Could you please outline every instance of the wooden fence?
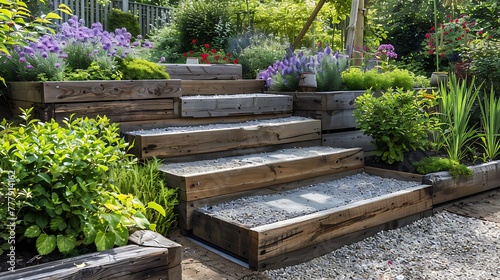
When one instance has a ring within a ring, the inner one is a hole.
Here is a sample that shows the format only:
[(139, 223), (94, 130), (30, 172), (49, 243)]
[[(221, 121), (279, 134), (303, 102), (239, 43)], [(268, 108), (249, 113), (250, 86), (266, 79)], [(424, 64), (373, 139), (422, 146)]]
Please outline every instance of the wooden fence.
[[(126, 12), (130, 12), (138, 16), (139, 25), (141, 26), (141, 33), (143, 37), (155, 27), (161, 27), (170, 22), (171, 12), (171, 8), (139, 3), (126, 0), (113, 0), (110, 4), (104, 5), (98, 4), (97, 0), (53, 0), (54, 7), (56, 7), (60, 4), (66, 4), (73, 10), (73, 14), (77, 16), (85, 21), (85, 25), (90, 27), (94, 22), (101, 22), (105, 28), (107, 27), (108, 17), (112, 8), (116, 8)], [(63, 19), (61, 22), (67, 21), (70, 16), (63, 14)]]

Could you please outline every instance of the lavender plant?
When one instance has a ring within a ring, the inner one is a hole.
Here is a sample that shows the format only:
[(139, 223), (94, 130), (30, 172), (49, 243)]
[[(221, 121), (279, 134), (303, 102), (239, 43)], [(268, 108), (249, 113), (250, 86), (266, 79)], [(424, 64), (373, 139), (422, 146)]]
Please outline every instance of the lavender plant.
[(278, 91), (294, 91), (298, 89), (299, 79), (301, 73), (312, 72), (317, 74), (318, 91), (329, 91), (338, 89), (340, 85), (340, 73), (346, 69), (348, 65), (348, 60), (346, 56), (342, 56), (338, 52), (334, 53), (328, 45), (325, 49), (313, 55), (307, 55), (304, 51), (296, 52), (291, 51), (291, 48), (287, 50), (287, 54), (282, 61), (278, 61), (269, 67), (259, 75), (259, 78), (265, 80), (268, 89)]
[(62, 80), (71, 78), (70, 73), (88, 69), (94, 63), (101, 68), (110, 70), (110, 80), (121, 76), (117, 67), (117, 60), (137, 56), (137, 51), (141, 48), (152, 48), (152, 44), (146, 40), (134, 40), (129, 32), (124, 28), (118, 29), (113, 32), (104, 31), (101, 23), (94, 23), (91, 28), (85, 27), (83, 20), (74, 16), (61, 25), (57, 33), (45, 35), (39, 38), (26, 38), (27, 43), (23, 46), (15, 46), (8, 56), (2, 57), (0, 62), (5, 65), (3, 73), (9, 81)]

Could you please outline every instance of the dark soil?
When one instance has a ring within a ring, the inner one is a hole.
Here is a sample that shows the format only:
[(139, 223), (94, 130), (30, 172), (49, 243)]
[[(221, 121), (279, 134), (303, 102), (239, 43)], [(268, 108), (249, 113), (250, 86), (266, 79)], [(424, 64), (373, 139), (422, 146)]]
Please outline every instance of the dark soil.
[(365, 159), (365, 166), (387, 169), (397, 171), (410, 173), (414, 173), (418, 174), (418, 173), (413, 165), (413, 163), (417, 162), (421, 160), (426, 157), (439, 156), (445, 156), (433, 151), (426, 151), (416, 150), (418, 151), (407, 152), (404, 154), (404, 158), (402, 162), (392, 164), (388, 164), (382, 161), (377, 161), (374, 156), (368, 155)]

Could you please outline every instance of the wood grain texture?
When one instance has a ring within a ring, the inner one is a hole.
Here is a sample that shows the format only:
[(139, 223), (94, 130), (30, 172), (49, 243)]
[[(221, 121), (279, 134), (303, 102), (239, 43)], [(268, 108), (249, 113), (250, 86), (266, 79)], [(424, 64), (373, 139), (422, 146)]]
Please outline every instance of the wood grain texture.
[(132, 80), (110, 81), (71, 81), (35, 82), (14, 82), (9, 84), (12, 88), (8, 95), (10, 99), (47, 103), (61, 103), (78, 102), (101, 101), (133, 100), (144, 99), (172, 98), (181, 96), (181, 81), (172, 79), (170, 80)]
[[(68, 280), (85, 279), (89, 280), (116, 279), (132, 280), (153, 279), (168, 279), (168, 269), (169, 257), (168, 248), (163, 248), (143, 247), (135, 245), (128, 245), (101, 252), (88, 254), (38, 265), (17, 270), (15, 273), (8, 272), (0, 274), (0, 278), (4, 280), (33, 279), (55, 279)], [(77, 267), (76, 264), (80, 265), (84, 263), (85, 267)]]
[(361, 148), (366, 152), (375, 150), (375, 145), (370, 142), (375, 140), (370, 136), (364, 135), (362, 131), (358, 130), (354, 130), (352, 131), (347, 131), (322, 133), (322, 145), (327, 146), (333, 147), (352, 148), (357, 147)]
[(232, 94), (255, 93), (259, 93), (264, 91), (265, 86), (265, 82), (262, 80), (254, 80), (245, 79), (241, 80), (182, 80), (182, 96), (193, 95), (212, 95), (216, 94), (219, 95)]
[(157, 157), (164, 158), (196, 154), (247, 148), (297, 142), (320, 139), (320, 122), (316, 120), (300, 120), (283, 123), (266, 124), (251, 126), (245, 126), (233, 128), (206, 130), (144, 135), (136, 135), (132, 137), (135, 141), (135, 145), (132, 152), (139, 158)]
[(254, 189), (272, 185), (280, 184), (330, 174), (338, 173), (363, 168), (363, 151), (358, 148), (354, 148), (328, 153), (292, 158), (283, 160), (265, 161), (258, 163), (224, 170), (220, 170), (196, 174), (180, 175), (163, 170), (168, 185), (180, 188), (180, 199), (187, 201), (196, 200)]
[(425, 184), (429, 184), (433, 186), (433, 203), (437, 205), (462, 198), (488, 190), (493, 189), (500, 186), (500, 161), (494, 161), (469, 167), (473, 172), (473, 176), (460, 176), (454, 179), (448, 171), (426, 174), (421, 181)]
[(144, 100), (122, 101), (85, 102), (81, 103), (62, 103), (54, 104), (54, 118), (59, 122), (73, 114), (77, 117), (95, 117), (98, 115), (105, 115), (113, 122), (145, 121), (163, 119), (171, 119), (176, 117), (174, 110), (174, 99), (170, 98), (165, 99)]
[(162, 66), (166, 67), (166, 70), (169, 74), (171, 79), (194, 80), (233, 80), (242, 79), (242, 66), (239, 64), (159, 64)]
[(226, 95), (215, 98), (211, 97), (203, 98), (198, 97), (194, 98), (190, 97), (185, 97), (181, 98), (181, 113), (182, 117), (204, 118), (205, 117), (219, 117), (243, 115), (256, 115), (277, 113), (292, 113), (293, 101), (290, 96), (282, 95), (251, 94), (246, 96), (240, 95)]

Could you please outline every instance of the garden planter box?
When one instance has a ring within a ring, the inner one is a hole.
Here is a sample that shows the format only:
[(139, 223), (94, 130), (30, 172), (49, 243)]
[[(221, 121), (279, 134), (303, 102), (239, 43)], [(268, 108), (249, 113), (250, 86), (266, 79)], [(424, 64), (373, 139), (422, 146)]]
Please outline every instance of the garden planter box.
[[(58, 279), (85, 279), (89, 280), (112, 279), (142, 280), (145, 279), (182, 279), (181, 265), (182, 257), (182, 249), (181, 245), (171, 241), (155, 233), (145, 231), (149, 233), (139, 237), (139, 242), (145, 246), (133, 245), (128, 245), (100, 252), (92, 253), (33, 266), (0, 273), (0, 279), (7, 280), (14, 280), (23, 279), (27, 280)], [(152, 236), (152, 239), (145, 242), (146, 236)]]
[(405, 225), (421, 218), (431, 215), (432, 205), (432, 186), (420, 184), (415, 187), (364, 200), (282, 221), (251, 227), (203, 209), (196, 209), (193, 214), (193, 235), (213, 244), (238, 256), (248, 261), (250, 268), (256, 270), (271, 269), (300, 263), (329, 252), (346, 244), (352, 243), (372, 235), (381, 230), (386, 230)]
[(431, 173), (424, 176), (422, 180), (423, 184), (429, 184), (433, 186), (433, 203), (435, 206), (489, 190), (500, 187), (500, 161), (493, 161), (486, 163), (468, 167), (473, 170), (473, 176), (460, 176), (454, 179), (448, 171)]
[(174, 118), (178, 115), (178, 99), (181, 95), (181, 80), (133, 80), (111, 81), (78, 81), (44, 82), (12, 82), (8, 84), (8, 96), (10, 100), (14, 116), (19, 115), (19, 108), (27, 108), (34, 107), (34, 117), (46, 121), (53, 119), (59, 122), (74, 113), (76, 117), (84, 116), (93, 117), (100, 115), (106, 115), (113, 122), (120, 122), (143, 121)]

